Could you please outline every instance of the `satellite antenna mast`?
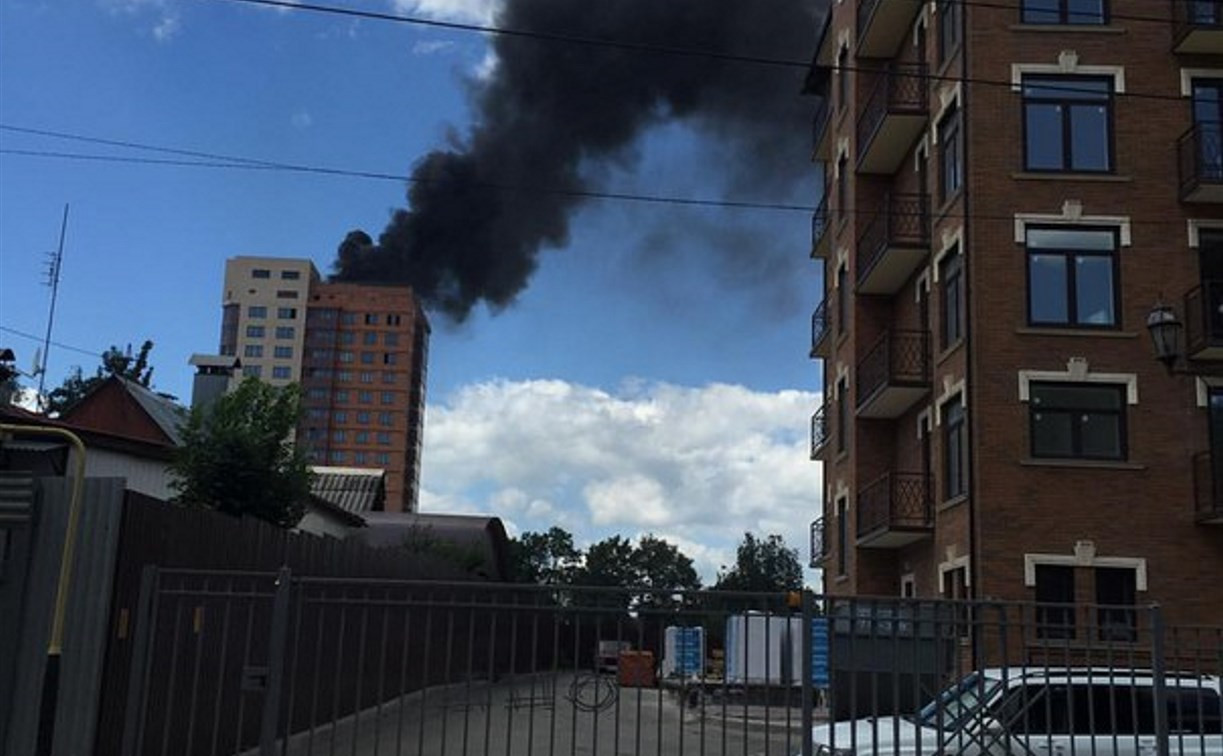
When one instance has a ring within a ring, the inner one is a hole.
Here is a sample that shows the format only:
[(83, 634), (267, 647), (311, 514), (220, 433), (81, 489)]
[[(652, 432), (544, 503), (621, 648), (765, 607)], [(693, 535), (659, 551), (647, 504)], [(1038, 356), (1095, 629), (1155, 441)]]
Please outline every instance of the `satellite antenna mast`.
[(41, 361), (37, 371), (39, 376), (38, 399), (41, 405), (43, 400), (46, 375), (46, 363), (50, 345), (56, 305), (69, 209), (69, 205), (65, 203), (58, 246), (56, 252), (49, 256), (46, 285), (51, 289), (50, 305), (46, 330), (43, 344)]

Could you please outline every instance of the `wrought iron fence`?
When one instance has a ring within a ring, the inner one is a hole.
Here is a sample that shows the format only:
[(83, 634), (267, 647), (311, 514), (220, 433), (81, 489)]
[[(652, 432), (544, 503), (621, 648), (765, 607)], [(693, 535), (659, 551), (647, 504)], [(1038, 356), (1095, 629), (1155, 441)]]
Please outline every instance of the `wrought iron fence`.
[(812, 256), (819, 256), (819, 250), (829, 229), (828, 191), (825, 191), (822, 196), (812, 216)]
[(857, 535), (860, 539), (880, 530), (923, 530), (933, 527), (932, 499), (929, 476), (923, 473), (911, 473), (888, 471), (863, 487), (858, 494), (857, 513)]
[[(915, 115), (925, 115), (929, 109), (929, 83), (926, 63), (892, 63), (881, 72), (868, 95), (857, 121), (856, 133), (859, 158), (868, 151), (872, 142), (887, 117), (892, 114)], [(869, 3), (859, 3), (859, 10)]]
[(929, 205), (929, 196), (925, 194), (888, 194), (878, 208), (869, 218), (859, 239), (856, 269), (856, 280), (860, 285), (884, 258), (889, 248), (899, 247), (920, 248), (928, 247), (930, 242)]
[(810, 554), (809, 567), (813, 569), (819, 568), (828, 555), (828, 544), (825, 535), (825, 521), (823, 517), (813, 521), (810, 525)]
[(827, 415), (828, 406), (827, 402), (814, 412), (811, 419), (811, 459), (815, 461), (831, 437), (830, 426)]
[(1179, 174), (1182, 197), (1188, 195), (1204, 184), (1223, 184), (1223, 123), (1216, 121), (1197, 122), (1178, 139)]
[(878, 391), (890, 385), (928, 385), (930, 381), (929, 331), (913, 330), (897, 330), (883, 333), (859, 363), (856, 378), (856, 394), (859, 408), (871, 400)]
[(830, 299), (826, 297), (816, 308), (813, 312), (811, 322), (812, 335), (811, 352), (813, 357), (825, 338), (830, 333), (832, 326), (832, 309), (829, 305)]

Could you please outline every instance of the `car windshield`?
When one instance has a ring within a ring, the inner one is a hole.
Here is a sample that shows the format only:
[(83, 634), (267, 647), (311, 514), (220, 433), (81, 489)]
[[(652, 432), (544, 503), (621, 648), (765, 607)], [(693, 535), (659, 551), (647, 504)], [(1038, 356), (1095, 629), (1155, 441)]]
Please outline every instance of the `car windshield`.
[(999, 681), (984, 678), (974, 672), (946, 690), (937, 698), (924, 706), (918, 714), (917, 719), (922, 726), (947, 729), (957, 729), (983, 705), (1001, 685)]

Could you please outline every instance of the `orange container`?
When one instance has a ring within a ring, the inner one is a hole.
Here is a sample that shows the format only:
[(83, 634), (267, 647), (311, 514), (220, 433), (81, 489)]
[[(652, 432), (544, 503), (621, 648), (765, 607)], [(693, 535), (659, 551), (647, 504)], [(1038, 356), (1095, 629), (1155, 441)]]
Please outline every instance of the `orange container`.
[(619, 654), (617, 672), (618, 682), (621, 687), (638, 688), (651, 688), (656, 686), (656, 678), (653, 652), (647, 651), (626, 651)]

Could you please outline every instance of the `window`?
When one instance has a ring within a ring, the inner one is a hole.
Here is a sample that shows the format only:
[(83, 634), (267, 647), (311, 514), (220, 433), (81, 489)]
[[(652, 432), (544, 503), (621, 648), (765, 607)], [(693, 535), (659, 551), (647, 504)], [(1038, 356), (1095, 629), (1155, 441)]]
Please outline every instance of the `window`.
[(363, 371), (359, 373), (359, 379), (360, 383), (365, 384), (370, 384), (374, 383), (374, 373), (370, 371)]
[(1036, 637), (1044, 639), (1072, 639), (1075, 635), (1075, 614), (1073, 605), (1075, 601), (1074, 570), (1073, 566), (1037, 564), (1035, 570), (1036, 626)]
[(386, 432), (377, 432), (376, 437), (378, 444), (383, 445), (389, 445), (391, 442), (390, 438), (390, 434)]
[(939, 0), (938, 7), (938, 26), (939, 30), (938, 51), (938, 62), (942, 63), (949, 60), (960, 43), (961, 17), (961, 0)]
[(253, 305), (248, 307), (248, 317), (251, 318), (262, 319), (267, 317), (267, 308), (264, 306), (255, 306)]
[(342, 363), (352, 363), (354, 359), (354, 352), (345, 350), (339, 352), (339, 361)]
[(367, 331), (363, 333), (363, 344), (368, 345), (376, 345), (378, 342), (378, 333), (375, 331)]
[(842, 46), (838, 52), (837, 60), (836, 64), (837, 68), (837, 77), (836, 104), (838, 110), (843, 110), (848, 103), (848, 79), (849, 73), (848, 69), (849, 51), (847, 46)]
[(355, 439), (356, 443), (361, 444), (367, 444), (369, 441), (369, 431), (358, 431), (355, 435)]
[(1022, 11), (1022, 22), (1029, 24), (1107, 24), (1107, 0), (1023, 0)]
[(286, 280), (300, 280), (300, 271), (294, 270), (281, 270), (280, 275), (281, 279)]
[(849, 537), (848, 514), (848, 502), (846, 498), (841, 498), (836, 502), (837, 514), (837, 575), (846, 575), (848, 566)]
[(401, 316), (398, 314), (388, 314), (386, 317), (386, 325), (393, 326), (397, 326), (401, 324)]
[(364, 317), (364, 321), (365, 325), (377, 325), (379, 322), (379, 315), (372, 313), (366, 313)]
[[(947, 599), (958, 601), (965, 601), (969, 600), (968, 587), (968, 572), (966, 566), (957, 566), (941, 573), (943, 595)], [(972, 624), (969, 605), (953, 605), (954, 623), (954, 631), (957, 638), (969, 638)]]
[(941, 302), (941, 347), (946, 350), (964, 337), (964, 289), (962, 265), (962, 257), (958, 247), (954, 247), (939, 261), (939, 274), (942, 293)]
[(397, 361), (397, 355), (394, 353), (383, 353), (383, 364), (388, 365), (395, 365)]
[(307, 441), (317, 441), (321, 436), (321, 431), (317, 428), (307, 428)]
[(375, 455), (375, 460), (378, 465), (386, 466), (390, 464), (390, 457), (389, 453), (384, 452), (380, 452)]
[(274, 346), (274, 357), (280, 359), (291, 359), (293, 355), (293, 348), (290, 346)]
[(389, 405), (394, 404), (395, 398), (394, 392), (387, 391), (383, 391), (381, 394), (381, 403), (384, 405)]
[(295, 290), (277, 290), (276, 297), (280, 299), (298, 299), (298, 292)]
[(329, 457), (329, 461), (333, 464), (343, 464), (346, 462), (347, 456), (346, 452), (342, 451), (331, 451)]
[(968, 475), (965, 415), (962, 396), (957, 396), (943, 405), (944, 451), (944, 498), (950, 499), (967, 494), (967, 479)]
[[(261, 358), (263, 355), (263, 349), (262, 345), (254, 344), (249, 344), (244, 347), (244, 356), (248, 358)], [(249, 370), (245, 371), (249, 373)]]
[(339, 410), (334, 413), (334, 422), (340, 424), (347, 423), (347, 412), (343, 410)]
[(326, 389), (320, 388), (310, 388), (307, 392), (307, 398), (312, 401), (317, 402), (325, 402), (328, 397), (328, 393)]
[(1133, 642), (1137, 640), (1137, 617), (1134, 609), (1124, 607), (1134, 607), (1136, 603), (1137, 577), (1136, 571), (1131, 568), (1118, 568), (1096, 567), (1095, 572), (1095, 602), (1101, 606), (1097, 609), (1097, 620), (1100, 640), (1107, 641)]
[(350, 394), (348, 390), (340, 390), (336, 391), (335, 396), (336, 403), (348, 403), (350, 400)]
[(337, 372), (337, 380), (340, 382), (352, 382), (352, 372), (347, 370), (342, 370)]
[(248, 325), (246, 328), (246, 338), (263, 338), (265, 335), (265, 327), (258, 325)]
[(1030, 171), (1057, 172), (1089, 172), (1104, 173), (1113, 171), (1112, 146), (1113, 77), (1042, 76), (1028, 75), (1023, 77), (1025, 147), (1024, 168)]
[(1035, 326), (1066, 326), (1096, 328), (1117, 328), (1117, 235), (1115, 230), (1094, 230), (1046, 228), (1027, 228), (1028, 281), (1028, 322)]
[(397, 346), (399, 343), (399, 334), (395, 332), (386, 332), (384, 335), (384, 344), (387, 346)]
[(347, 345), (355, 344), (355, 332), (349, 331), (343, 331), (338, 333), (338, 340), (340, 344)]
[(1030, 389), (1030, 419), (1032, 456), (1040, 458), (1055, 458), (1120, 460), (1126, 458), (1125, 429), (1125, 386), (1120, 385), (1085, 383), (1032, 383)]
[(342, 312), (340, 315), (340, 323), (343, 325), (352, 325), (356, 323), (356, 314), (351, 312)]
[(251, 377), (260, 378), (262, 373), (262, 368), (258, 365), (247, 365), (242, 368), (243, 375)]
[(367, 464), (367, 453), (364, 451), (354, 451), (354, 459), (353, 461), (355, 465), (362, 465)]
[(373, 392), (368, 390), (363, 390), (358, 392), (358, 401), (361, 403), (373, 403)]
[(380, 412), (379, 415), (379, 424), (383, 426), (391, 426), (393, 423), (393, 418), (391, 412)]
[(847, 211), (847, 187), (848, 159), (847, 155), (842, 154), (838, 160), (836, 180), (835, 186), (836, 192), (836, 205), (837, 215), (839, 219), (843, 219)]
[(846, 331), (851, 301), (851, 295), (849, 291), (848, 272), (848, 265), (843, 263), (836, 270), (837, 284), (837, 310), (836, 325), (839, 335)]
[(837, 436), (837, 453), (846, 452), (849, 432), (848, 379), (840, 379), (837, 384), (836, 408), (837, 416), (836, 432)]
[(337, 443), (345, 443), (347, 440), (347, 431), (342, 429), (338, 429), (333, 432), (333, 441)]
[(292, 307), (279, 307), (277, 311), (277, 317), (280, 319), (296, 319), (297, 309)]
[(939, 160), (940, 164), (939, 201), (946, 202), (960, 191), (963, 180), (962, 135), (960, 110), (957, 106), (952, 105), (946, 114), (940, 121), (938, 126), (939, 138)]
[(324, 420), (327, 414), (325, 410), (318, 408), (312, 408), (306, 413), (309, 420), (320, 422)]
[(293, 339), (295, 336), (295, 329), (291, 326), (277, 326), (275, 329), (275, 337), (278, 339)]
[(251, 271), (252, 278), (259, 279), (266, 279), (270, 278), (271, 272), (267, 269), (256, 268)]
[(371, 415), (369, 411), (359, 411), (357, 414), (357, 420), (358, 424), (366, 425), (370, 423)]
[(387, 384), (393, 384), (396, 382), (396, 378), (397, 374), (393, 371), (387, 371), (382, 373), (382, 383)]
[(372, 352), (361, 352), (361, 364), (375, 364), (376, 360), (376, 354)]

